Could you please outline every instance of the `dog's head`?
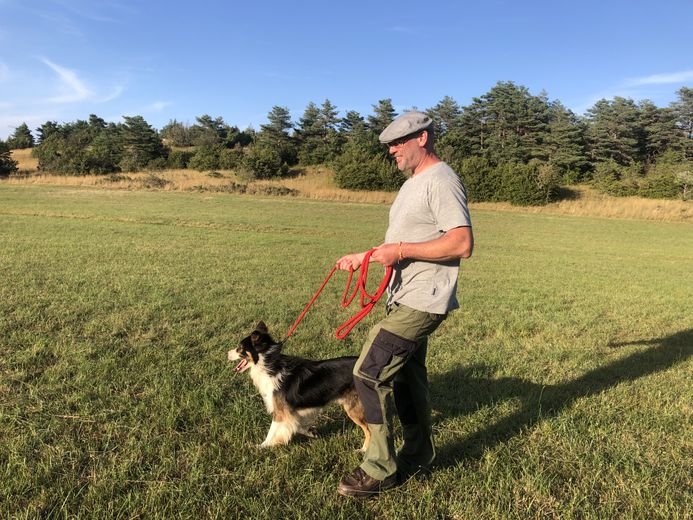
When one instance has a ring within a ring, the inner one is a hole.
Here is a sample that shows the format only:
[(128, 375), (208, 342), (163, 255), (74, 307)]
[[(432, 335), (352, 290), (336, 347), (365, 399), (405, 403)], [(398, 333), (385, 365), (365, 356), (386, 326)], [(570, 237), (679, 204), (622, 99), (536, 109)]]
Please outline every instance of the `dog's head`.
[(228, 351), (227, 357), (229, 361), (235, 361), (240, 360), (235, 369), (236, 372), (243, 372), (259, 362), (261, 356), (267, 355), (270, 351), (278, 351), (282, 346), (276, 343), (269, 334), (267, 327), (261, 320), (251, 334), (242, 339), (238, 347), (234, 350)]

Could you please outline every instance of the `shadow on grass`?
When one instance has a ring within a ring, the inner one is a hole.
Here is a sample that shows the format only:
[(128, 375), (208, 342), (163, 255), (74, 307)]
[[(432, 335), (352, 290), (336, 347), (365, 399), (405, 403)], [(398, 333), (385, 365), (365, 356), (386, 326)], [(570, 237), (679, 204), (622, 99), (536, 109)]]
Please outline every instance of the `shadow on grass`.
[[(522, 400), (522, 409), (467, 437), (439, 447), (436, 463), (438, 467), (452, 466), (462, 460), (480, 458), (486, 450), (506, 441), (543, 419), (559, 413), (578, 399), (598, 394), (622, 382), (632, 381), (673, 367), (689, 358), (693, 353), (693, 328), (662, 338), (645, 339), (638, 341), (609, 344), (613, 348), (634, 345), (656, 345), (651, 348), (631, 355), (623, 359), (588, 372), (574, 381), (559, 385), (545, 386), (517, 378), (491, 379), (477, 376), (484, 371), (484, 366), (474, 366), (448, 372), (431, 378), (432, 401), (445, 417), (467, 415), (487, 406), (510, 399)], [(455, 388), (455, 395), (440, 393)]]

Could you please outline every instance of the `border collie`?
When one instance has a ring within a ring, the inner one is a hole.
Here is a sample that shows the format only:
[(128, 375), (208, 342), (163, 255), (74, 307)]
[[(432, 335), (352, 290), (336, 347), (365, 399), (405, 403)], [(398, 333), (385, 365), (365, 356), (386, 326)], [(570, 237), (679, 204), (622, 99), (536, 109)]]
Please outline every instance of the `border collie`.
[(339, 402), (353, 422), (363, 429), (365, 440), (360, 452), (367, 448), (370, 438), (363, 407), (354, 387), (352, 373), (357, 357), (350, 356), (317, 361), (281, 354), (282, 345), (273, 340), (264, 322), (259, 322), (253, 332), (242, 340), (238, 348), (229, 351), (227, 357), (229, 361), (240, 361), (234, 370), (239, 373), (250, 369), (250, 377), (263, 399), (268, 412), (272, 415), (272, 423), (265, 439), (259, 446), (266, 447), (287, 444), (296, 433), (315, 438), (311, 425), (319, 411), (331, 402)]

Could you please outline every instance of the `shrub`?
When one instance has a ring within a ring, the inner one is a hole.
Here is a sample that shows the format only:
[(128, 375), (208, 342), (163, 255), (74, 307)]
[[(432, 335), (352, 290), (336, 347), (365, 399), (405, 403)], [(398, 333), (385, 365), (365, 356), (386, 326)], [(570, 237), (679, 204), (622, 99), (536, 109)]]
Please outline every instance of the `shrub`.
[(244, 170), (244, 174), (256, 179), (264, 179), (283, 176), (287, 174), (289, 170), (288, 165), (282, 161), (282, 157), (279, 152), (269, 147), (260, 145), (258, 146), (250, 146), (246, 148), (241, 163), (241, 170)]
[(350, 142), (344, 148), (344, 152), (336, 158), (332, 165), (335, 172), (335, 183), (341, 188), (355, 190), (374, 190), (395, 191), (404, 183), (405, 178), (392, 160), (380, 153), (370, 152), (362, 147), (356, 142)]
[(451, 165), (455, 171), (459, 174), (462, 179), (470, 201), (474, 202), (493, 201), (501, 200), (502, 196), (502, 178), (497, 170), (492, 167), (487, 159), (475, 156), (456, 162)]
[(243, 150), (240, 146), (237, 146), (233, 148), (224, 148), (220, 150), (219, 155), (219, 168), (223, 169), (232, 170), (237, 168), (242, 165), (244, 155)]
[(167, 161), (167, 167), (171, 169), (184, 169), (189, 167), (189, 163), (195, 152), (191, 150), (179, 150), (173, 149), (169, 154)]
[(558, 176), (551, 165), (537, 160), (533, 160), (528, 163), (509, 163), (499, 166), (503, 181), (502, 198), (514, 205), (528, 206), (533, 205), (543, 205), (555, 200), (558, 190)]
[(146, 169), (149, 171), (160, 171), (166, 169), (168, 164), (166, 158), (162, 157), (158, 157), (148, 162)]
[(219, 168), (219, 160), (218, 149), (213, 146), (200, 146), (188, 162), (188, 167), (199, 171), (215, 170)]

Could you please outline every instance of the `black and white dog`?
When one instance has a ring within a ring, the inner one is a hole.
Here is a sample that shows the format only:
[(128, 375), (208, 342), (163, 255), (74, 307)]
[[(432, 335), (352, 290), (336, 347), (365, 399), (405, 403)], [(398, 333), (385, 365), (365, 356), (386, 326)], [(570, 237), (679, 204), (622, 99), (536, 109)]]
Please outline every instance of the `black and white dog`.
[(239, 373), (250, 369), (250, 377), (263, 399), (268, 412), (272, 415), (272, 423), (265, 439), (259, 446), (264, 447), (287, 444), (296, 432), (314, 438), (310, 427), (320, 409), (332, 402), (337, 402), (343, 407), (349, 417), (363, 430), (365, 437), (361, 452), (367, 448), (370, 438), (363, 407), (354, 387), (352, 372), (357, 358), (350, 356), (317, 361), (281, 354), (282, 345), (273, 340), (264, 322), (259, 322), (254, 331), (242, 340), (238, 348), (227, 353), (228, 361), (240, 361), (234, 370)]

